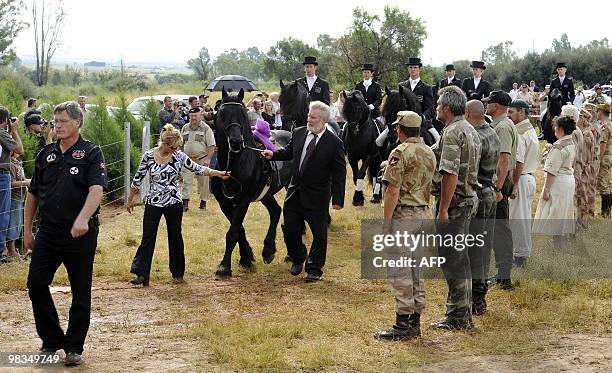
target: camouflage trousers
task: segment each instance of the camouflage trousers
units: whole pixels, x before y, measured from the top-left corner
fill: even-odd
[[[589,186],[588,179],[584,179],[580,177],[575,178],[576,183],[575,198],[574,197],[576,216],[576,229],[586,229],[588,221],[589,213]]]
[[[478,190],[479,203],[475,218],[470,221],[469,230],[472,235],[476,235],[480,234],[484,235],[483,245],[479,246],[476,243],[468,248],[468,253],[470,263],[472,278],[472,290],[474,296],[484,296],[487,291],[486,281],[489,267],[494,235],[495,220],[497,204],[495,190],[491,187],[486,187]]]
[[[599,193],[603,195],[612,193],[611,171],[612,163],[612,156],[606,155],[602,160],[600,166],[597,179],[597,186]]]
[[[418,266],[411,268],[389,268],[387,274],[387,279],[390,285],[392,293],[395,299],[395,310],[398,315],[407,315],[415,313],[422,313],[425,306],[425,284],[422,271]],[[421,232],[423,223],[432,218],[428,206],[415,207],[409,206],[398,206],[394,212],[393,217],[393,230],[409,231],[416,233]],[[414,250],[404,250],[400,253],[396,254],[408,257],[419,263],[421,259],[423,248],[419,247]]]
[[[446,317],[452,319],[471,320],[472,283],[470,260],[468,254],[469,249],[447,244],[448,240],[443,240],[441,245],[438,246],[438,255],[445,258],[445,262],[441,267],[447,283],[448,291],[445,312]],[[474,215],[476,204],[466,204],[461,206],[449,208],[448,212],[449,218],[448,222],[442,223],[436,222],[436,226],[437,234],[445,237],[452,236],[465,235],[469,233],[469,225],[471,217]],[[436,200],[436,217],[439,203],[438,197]],[[458,242],[457,238],[454,243]]]
[[[587,182],[587,187],[586,185],[587,193],[588,209],[590,217],[595,215],[594,211],[595,205],[595,199],[597,192],[597,177],[599,170],[599,162],[598,157],[594,157],[593,161],[591,165],[591,178]]]

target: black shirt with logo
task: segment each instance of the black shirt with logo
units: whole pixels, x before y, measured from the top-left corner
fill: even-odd
[[[100,147],[80,137],[76,143],[62,154],[59,141],[47,145],[39,152],[35,160],[35,169],[28,192],[38,197],[38,207],[42,226],[53,227],[61,229],[70,229],[84,205],[91,185],[99,185],[107,189],[106,165]],[[94,217],[100,212],[98,207]]]

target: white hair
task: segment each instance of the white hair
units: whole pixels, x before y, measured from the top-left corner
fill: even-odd
[[[328,122],[330,117],[330,107],[324,103],[320,101],[315,101],[310,103],[309,108],[311,110],[315,109],[319,111],[319,112],[322,116],[325,122]]]
[[[569,117],[573,119],[575,123],[578,123],[580,116],[580,112],[578,108],[572,105],[564,105],[561,110],[561,116],[565,116]]]

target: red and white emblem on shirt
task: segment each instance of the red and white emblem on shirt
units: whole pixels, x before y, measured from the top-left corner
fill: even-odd
[[[105,169],[106,165],[105,166],[105,162],[100,162],[99,167],[100,165],[100,169]]]

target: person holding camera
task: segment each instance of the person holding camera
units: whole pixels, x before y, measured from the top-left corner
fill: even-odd
[[[10,174],[11,152],[21,156],[24,152],[23,145],[17,130],[17,118],[11,116],[8,110],[0,105],[0,262],[6,262],[6,237],[9,226],[10,218],[11,188],[11,178]]]
[[[160,122],[160,132],[165,125],[169,123],[173,125],[176,129],[180,131],[185,123],[177,110],[176,105],[173,109],[173,102],[171,96],[165,96],[162,109],[159,111],[158,115]]]
[[[56,134],[54,127],[53,122],[50,123],[43,119],[38,111],[33,111],[25,117],[24,122],[26,131],[37,138],[38,146],[38,151],[42,150],[45,146],[53,141]]]

